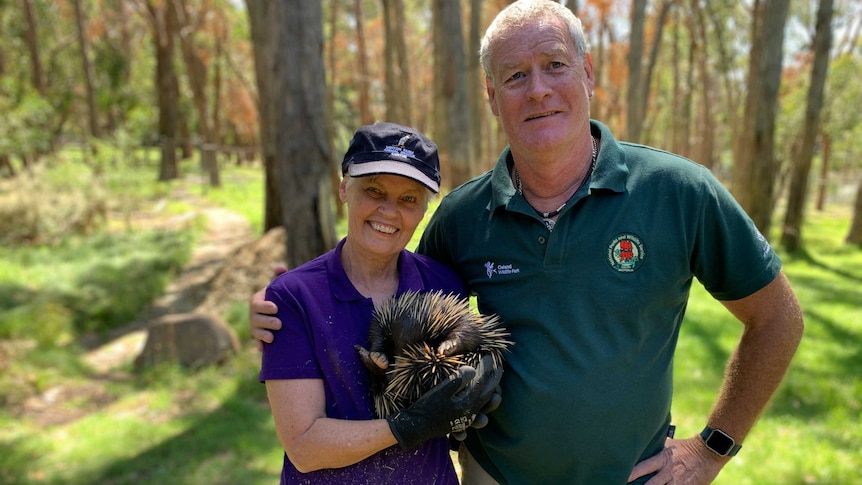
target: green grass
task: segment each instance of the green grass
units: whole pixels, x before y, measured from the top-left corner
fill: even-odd
[[[0,483],[91,484],[204,484],[271,483],[278,475],[281,453],[270,438],[274,435],[263,386],[256,382],[252,369],[258,365],[256,351],[247,348],[244,353],[227,365],[194,373],[168,368],[157,369],[139,378],[141,382],[116,384],[110,389],[113,399],[99,410],[73,422],[46,430],[37,429],[32,423],[2,419],[0,425]]]
[[[227,318],[243,339],[243,351],[226,365],[194,372],[164,366],[123,379],[97,381],[105,390],[97,403],[71,399],[65,405],[80,417],[47,427],[17,413],[27,393],[91,382],[93,377],[74,341],[88,316],[136,306],[129,302],[149,299],[156,282],[168,279],[195,238],[191,233],[165,233],[118,229],[105,234],[72,238],[55,247],[0,248],[0,312],[14,313],[46,294],[69,305],[45,306],[17,318],[15,339],[34,339],[40,326],[61,329],[67,336],[49,345],[26,347],[5,361],[0,351],[0,484],[269,484],[277,481],[281,467],[282,453],[267,405],[264,387],[256,381],[260,357],[248,339],[246,308],[241,304],[232,307]],[[740,455],[725,468],[716,484],[856,484],[862,464],[862,427],[858,426],[862,394],[862,249],[842,245],[849,223],[849,209],[821,214],[811,212],[805,230],[807,253],[782,256],[788,274],[806,315],[806,335],[783,385],[749,437]],[[694,435],[701,430],[719,388],[725,363],[740,334],[741,326],[696,283],[677,351],[674,414],[678,437]],[[141,172],[133,176],[140,187],[127,191],[129,207],[148,209],[178,189],[245,214],[259,229],[262,182],[259,168],[224,168],[222,189],[203,189],[194,168],[184,180],[155,189],[153,163],[140,162]],[[191,201],[168,202],[166,213],[175,213],[189,207]],[[126,291],[131,271],[136,291]],[[7,332],[7,321],[0,320],[0,332]],[[415,248],[420,231],[407,247]]]
[[[223,172],[222,186],[218,188],[212,188],[205,186],[197,188],[198,192],[215,205],[227,207],[245,216],[249,222],[255,234],[261,234],[263,230],[264,204],[264,189],[263,178],[261,173],[262,169],[258,166],[233,166]]]
[[[786,377],[767,410],[746,440],[742,452],[726,466],[715,484],[853,484],[859,482],[859,471],[862,466],[862,427],[857,423],[862,412],[862,260],[862,249],[841,244],[849,226],[849,210],[836,213],[810,213],[804,233],[808,251],[794,255],[783,254],[784,267],[802,307],[806,325],[804,337]],[[673,410],[678,436],[688,436],[701,431],[722,379],[723,368],[741,333],[741,326],[696,283],[681,334],[675,361],[675,396]]]

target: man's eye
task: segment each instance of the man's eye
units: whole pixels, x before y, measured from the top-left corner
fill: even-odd
[[[413,203],[417,202],[418,198],[415,196],[406,196],[401,199],[409,203]]]
[[[366,189],[366,192],[372,197],[376,198],[380,198],[384,196],[384,194],[378,189],[374,187],[370,187]]]
[[[516,72],[509,77],[510,80],[515,81],[521,79],[525,76],[523,72]]]
[[[550,64],[551,69],[558,69],[563,67],[566,65],[562,62],[556,61],[552,61]]]

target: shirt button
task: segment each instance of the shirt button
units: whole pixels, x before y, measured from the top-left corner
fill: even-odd
[[[546,242],[546,238],[543,236],[539,236],[538,238],[538,242],[540,245],[544,245]]]

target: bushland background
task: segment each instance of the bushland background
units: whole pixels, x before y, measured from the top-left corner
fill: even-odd
[[[135,373],[131,364],[148,321],[162,312],[193,308],[210,290],[211,276],[245,244],[274,228],[285,228],[284,260],[292,267],[331,247],[344,230],[333,190],[340,156],[356,126],[382,119],[415,125],[440,143],[447,189],[489,168],[506,141],[486,106],[476,54],[480,34],[506,2],[437,0],[283,2],[199,0],[0,0],[0,303],[0,483],[273,483],[282,460],[262,386],[255,381],[259,357],[248,339],[247,288],[237,288],[221,312],[244,342],[240,354],[223,366],[193,371],[170,365]],[[862,398],[862,250],[859,82],[862,6],[849,0],[716,2],[569,1],[584,22],[597,74],[592,116],[608,124],[618,137],[678,152],[711,168],[730,188],[782,256],[806,315],[806,336],[787,378],[741,454],[721,475],[719,483],[855,483],[862,461],[858,420]],[[696,285],[683,329],[677,358],[674,419],[682,436],[699,432],[719,383],[740,327]]]

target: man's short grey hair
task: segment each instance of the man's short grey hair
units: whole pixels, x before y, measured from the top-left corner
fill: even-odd
[[[555,18],[562,20],[567,27],[575,44],[578,57],[585,60],[588,49],[581,22],[569,8],[555,1],[549,0],[519,0],[510,4],[498,14],[487,29],[481,42],[479,56],[486,77],[491,78],[491,58],[494,54],[490,46],[500,39],[505,38],[510,31],[534,22],[542,23]]]

